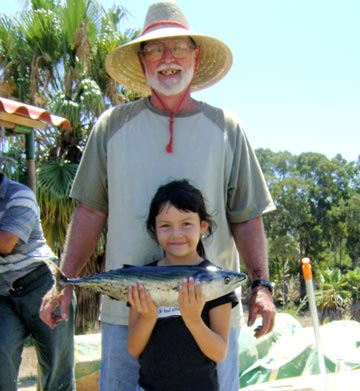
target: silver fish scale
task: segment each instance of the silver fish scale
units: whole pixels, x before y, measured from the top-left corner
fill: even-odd
[[[243,273],[238,273],[210,266],[206,268],[202,267],[183,266],[161,267],[143,266],[145,267],[126,267],[80,278],[67,278],[63,276],[57,280],[58,286],[63,287],[70,285],[91,289],[106,295],[113,299],[121,301],[127,301],[128,287],[137,284],[143,285],[149,292],[155,304],[165,306],[175,306],[178,302],[178,287],[184,279],[192,277],[196,280],[200,281],[205,299],[207,301],[217,298],[233,291],[245,282],[248,277]]]

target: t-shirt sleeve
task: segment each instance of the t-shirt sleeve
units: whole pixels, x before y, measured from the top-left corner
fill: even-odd
[[[109,117],[112,111],[106,111],[99,119],[92,130],[90,134],[71,189],[70,196],[94,209],[107,212],[108,206],[107,171],[107,153],[106,151],[109,134],[108,128],[109,124]]]
[[[264,213],[274,210],[275,207],[261,168],[255,153],[242,127],[235,117],[229,114],[226,117],[226,131],[232,151],[229,155],[231,159],[229,163],[230,167],[230,171],[227,194],[227,214],[230,223],[238,223],[250,220]]]
[[[211,309],[224,304],[231,303],[233,309],[239,302],[239,300],[235,292],[230,292],[232,293],[227,294],[216,299],[212,300],[208,302],[207,303],[208,310],[212,310]]]

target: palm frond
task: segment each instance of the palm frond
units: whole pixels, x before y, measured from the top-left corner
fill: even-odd
[[[40,207],[43,230],[48,244],[58,256],[59,255],[65,239],[66,230],[71,218],[76,202],[69,199],[70,188],[76,172],[77,164],[58,162],[45,163],[38,169],[37,174],[38,183],[37,190],[38,200]]]

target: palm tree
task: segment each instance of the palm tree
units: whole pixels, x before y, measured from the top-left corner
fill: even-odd
[[[316,303],[320,312],[320,319],[321,323],[334,320],[343,319],[344,316],[350,308],[351,302],[351,293],[348,289],[348,282],[339,269],[334,269],[332,270],[328,269],[319,274],[318,279],[319,288],[315,291]]]
[[[64,240],[66,229],[74,208],[74,202],[69,199],[69,191],[89,133],[102,111],[111,105],[137,98],[135,94],[116,84],[107,74],[104,67],[106,57],[110,50],[136,36],[139,30],[131,29],[121,33],[118,26],[126,14],[125,9],[117,4],[107,11],[95,0],[32,0],[27,2],[27,8],[15,18],[0,15],[0,88],[13,98],[44,108],[70,120],[72,127],[71,132],[61,132],[53,128],[35,131],[37,174],[37,194],[41,210],[44,232],[48,242],[55,252],[60,255]],[[83,274],[92,274],[103,268],[104,240],[99,243],[98,249]],[[77,317],[77,330],[81,332],[86,324],[97,318],[98,297],[96,296],[91,317],[81,315]],[[78,299],[78,312],[82,312],[82,296],[88,296],[80,292]],[[8,139],[9,145],[16,150],[18,141]]]

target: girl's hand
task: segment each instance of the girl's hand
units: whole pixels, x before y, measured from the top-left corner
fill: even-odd
[[[128,288],[128,301],[133,309],[137,312],[144,318],[150,319],[157,318],[157,312],[158,314],[157,306],[153,302],[150,293],[145,289],[143,285],[136,284]]]
[[[185,323],[188,323],[200,320],[202,311],[205,304],[205,300],[203,294],[200,282],[198,281],[194,281],[194,279],[190,277],[187,281],[185,278],[179,288],[179,308]]]

